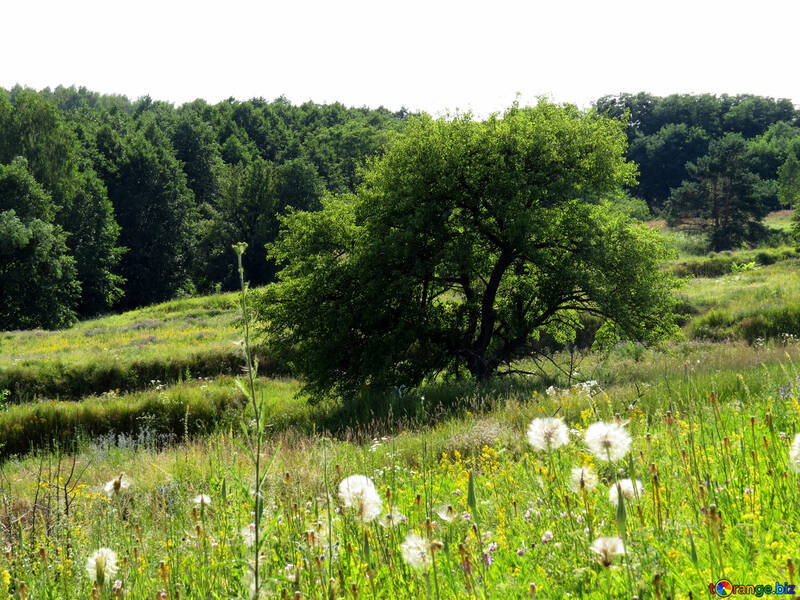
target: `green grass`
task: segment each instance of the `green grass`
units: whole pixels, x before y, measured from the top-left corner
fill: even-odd
[[[239,370],[241,359],[235,343],[240,337],[235,294],[223,294],[169,302],[122,314],[82,322],[66,330],[52,331],[0,332],[0,389],[8,389],[14,402],[28,401],[34,398],[75,399],[91,394],[100,394],[111,390],[126,391],[147,388],[154,381],[173,383],[185,378],[234,373]],[[261,356],[262,373],[275,370],[266,357]]]
[[[386,598],[523,598],[534,582],[539,598],[657,597],[684,598],[706,594],[708,584],[724,576],[736,583],[770,583],[788,580],[787,561],[800,559],[800,510],[797,503],[798,475],[788,466],[788,447],[800,421],[797,391],[778,397],[778,388],[798,378],[796,363],[787,361],[744,373],[687,373],[678,385],[635,399],[612,388],[591,397],[572,390],[551,395],[504,393],[487,401],[486,390],[466,401],[484,413],[422,414],[416,424],[371,440],[352,435],[325,437],[290,427],[272,432],[265,458],[273,461],[266,484],[269,529],[263,553],[267,597],[328,598],[331,585],[339,596]],[[152,598],[161,592],[184,598],[247,598],[249,552],[242,534],[251,520],[248,475],[237,432],[225,430],[173,447],[95,444],[72,459],[49,453],[5,463],[1,487],[7,502],[2,518],[11,552],[0,560],[0,575],[7,570],[12,592],[24,581],[30,597],[72,598],[91,597],[84,560],[99,547],[113,548],[123,562],[117,575],[130,598]],[[380,493],[385,512],[390,502],[407,520],[393,527],[360,523],[352,509],[343,507],[335,489],[341,479],[355,473],[371,476]],[[620,413],[634,441],[628,457],[612,466],[592,456],[582,440],[582,432],[597,419],[612,420]],[[640,478],[644,487],[640,497],[626,500],[624,522],[627,556],[616,558],[611,569],[603,568],[589,548],[596,536],[618,536],[620,514],[607,497],[617,478]],[[558,413],[574,431],[568,444],[551,455],[529,447],[525,433],[531,418]],[[400,545],[410,531],[444,544],[435,557],[436,571],[418,572],[405,564]],[[584,498],[568,489],[570,468],[589,464],[599,476],[599,487]],[[107,499],[101,487],[124,470],[132,486],[118,498]],[[192,509],[191,498],[202,493],[212,496],[212,505],[202,514]],[[63,494],[56,489],[67,485],[70,515],[64,514]],[[457,517],[448,522],[438,514],[451,505]],[[33,503],[49,508],[30,518]],[[474,503],[469,502],[470,472],[474,478]],[[107,586],[100,597],[113,598]]]

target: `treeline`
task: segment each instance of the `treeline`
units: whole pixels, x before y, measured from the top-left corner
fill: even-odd
[[[408,113],[308,103],[295,107],[283,98],[269,102],[259,99],[242,102],[231,99],[212,105],[200,100],[177,107],[145,97],[133,102],[122,96],[102,95],[75,87],[38,91],[18,87],[0,91],[0,329],[65,326],[77,319],[116,309],[123,310],[187,294],[232,289],[237,284],[231,243],[245,240],[249,245],[245,267],[253,285],[264,284],[273,278],[274,266],[267,262],[264,246],[278,234],[278,216],[289,208],[316,209],[324,193],[352,191],[358,181],[357,166],[383,149],[390,136],[404,124]]]
[[[324,194],[352,191],[358,183],[358,165],[382,152],[391,136],[405,125],[409,113],[308,103],[293,107],[286,99],[238,101],[231,99],[212,105],[200,100],[177,107],[145,97],[135,101],[72,87],[35,91],[18,87],[0,91],[0,329],[65,326],[79,318],[197,293],[236,288],[231,243],[246,240],[245,269],[254,286],[272,281],[276,267],[267,261],[264,246],[276,238],[280,215],[289,208],[316,209]],[[662,97],[642,93],[603,97],[594,104],[599,112],[627,120],[628,158],[639,165],[639,185],[628,190],[627,208],[642,219],[653,215],[709,232],[709,244],[719,250],[763,235],[760,219],[770,210],[794,205],[800,196],[800,114],[790,101],[752,96],[677,95]]]
[[[753,241],[765,233],[760,221],[769,211],[793,207],[800,197],[800,113],[789,99],[775,99],[751,95],[675,95],[659,97],[644,93],[602,97],[595,104],[598,111],[612,117],[627,118],[628,158],[640,165],[639,185],[629,191],[646,202],[652,214],[666,217],[671,224],[685,224],[708,233],[710,244],[714,249],[728,248],[747,241]]]

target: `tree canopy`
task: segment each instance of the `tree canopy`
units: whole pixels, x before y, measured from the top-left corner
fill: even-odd
[[[353,397],[367,387],[417,384],[440,373],[486,378],[510,367],[513,360],[530,351],[543,332],[563,341],[574,338],[582,312],[603,318],[606,328],[630,339],[655,340],[672,332],[670,276],[657,267],[666,254],[655,233],[639,226],[604,204],[603,197],[634,181],[635,166],[625,160],[624,123],[543,101],[533,108],[514,108],[481,123],[466,115],[434,120],[426,116],[412,120],[380,159],[372,160],[362,172],[363,182],[354,192],[328,197],[319,212],[295,211],[283,219],[283,229],[270,254],[282,267],[278,282],[266,288],[258,308],[271,352],[304,377],[311,397]]]
[[[683,182],[680,187],[674,189],[668,203],[669,220],[674,224],[682,219],[693,219],[700,228],[709,231],[712,245],[716,251],[733,247],[753,237],[760,221],[767,214],[761,179],[748,169],[745,140],[738,134],[728,134],[722,138],[711,142],[708,154],[702,157],[695,163],[688,163],[687,168],[692,180]]]

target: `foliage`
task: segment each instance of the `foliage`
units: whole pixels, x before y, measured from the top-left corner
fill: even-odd
[[[59,226],[53,224],[55,209],[50,196],[35,180],[28,170],[26,160],[19,158],[7,166],[0,165],[0,330],[39,327],[57,328],[71,324],[76,318],[75,308],[80,294],[80,285],[76,280],[75,260],[68,255],[66,235]]]
[[[659,97],[642,93],[600,97],[595,104],[599,112],[616,118],[629,117],[627,132],[630,147],[627,157],[640,165],[640,185],[634,192],[646,200],[654,213],[663,210],[671,189],[679,187],[682,181],[691,179],[687,164],[694,163],[706,153],[710,142],[719,140],[727,133],[739,133],[748,141],[748,168],[767,182],[774,182],[778,169],[785,159],[790,148],[797,150],[800,143],[800,129],[794,126],[799,114],[790,100],[769,98],[750,95],[727,96],[676,94],[666,97]],[[779,208],[773,185],[769,183],[765,199],[771,211]]]
[[[543,101],[533,109],[512,108],[502,116],[476,123],[469,115],[437,120],[422,118],[412,121],[380,160],[373,161],[363,173],[364,183],[354,194],[325,199],[322,212],[291,212],[272,255],[283,266],[278,284],[266,288],[259,310],[271,353],[307,379],[307,391],[318,397],[330,395],[352,398],[367,386],[413,385],[442,371],[485,379],[526,351],[543,332],[563,341],[574,337],[580,311],[597,314],[624,335],[638,339],[656,339],[670,333],[670,277],[657,268],[666,255],[654,231],[632,225],[627,218],[593,201],[632,179],[633,167],[623,159],[624,139],[621,123]]]
[[[55,211],[52,221],[67,233],[66,242],[69,253],[74,260],[81,292],[77,308],[81,316],[93,315],[108,308],[120,297],[122,280],[117,271],[121,253],[117,243],[119,232],[105,188],[98,178],[89,161],[82,155],[79,141],[55,107],[33,92],[25,90],[15,95],[13,104],[9,103],[0,91],[0,164],[10,162],[17,156],[25,157],[32,177],[51,195]]]
[[[669,219],[673,225],[682,220],[692,219],[699,224],[700,228],[709,231],[712,247],[716,250],[732,248],[757,235],[764,229],[758,226],[767,212],[764,205],[760,178],[747,169],[746,152],[746,143],[739,134],[728,134],[722,138],[711,142],[708,154],[686,167],[693,181],[685,181],[671,193],[668,208]]]

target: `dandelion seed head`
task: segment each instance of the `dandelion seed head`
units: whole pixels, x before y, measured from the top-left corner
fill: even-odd
[[[639,480],[623,479],[618,482],[619,490],[617,484],[612,484],[609,490],[609,499],[613,505],[618,505],[619,499],[619,491],[621,490],[623,498],[630,500],[634,499],[642,494],[643,490],[643,483]]]
[[[442,505],[436,509],[436,514],[444,521],[448,522],[452,522],[458,515],[458,514],[452,505]]]
[[[130,480],[122,473],[120,473],[119,477],[108,482],[104,486],[104,491],[109,497],[113,497],[130,487]]]
[[[624,423],[620,423],[596,422],[587,428],[584,439],[587,445],[596,458],[603,461],[616,461],[620,460],[626,456],[630,448],[631,442],[631,438],[624,428]]]
[[[620,537],[598,537],[590,547],[590,550],[598,555],[599,562],[605,567],[610,567],[615,557],[625,554],[625,547]]]
[[[362,475],[353,475],[344,479],[339,485],[339,497],[344,507],[356,509],[359,517],[363,522],[370,522],[379,517],[382,512],[382,501],[371,479]]]
[[[401,546],[401,551],[404,561],[411,567],[417,570],[423,571],[427,571],[432,564],[432,556],[429,543],[417,534],[413,532],[409,532]]]
[[[593,491],[597,487],[598,480],[596,475],[591,468],[584,466],[571,469],[570,487],[575,493],[580,493],[584,491],[589,492]]]
[[[87,559],[86,571],[91,581],[96,582],[101,588],[106,580],[114,576],[118,569],[116,552],[108,548],[100,548]]]
[[[527,434],[529,443],[538,450],[549,451],[569,443],[569,430],[560,418],[553,417],[535,418],[529,426]]]
[[[407,521],[406,516],[401,513],[397,508],[393,506],[390,511],[381,516],[379,520],[379,524],[386,528],[390,528],[395,527],[399,524]]]
[[[793,470],[800,473],[800,432],[795,437],[791,446],[789,454],[790,465]]]
[[[202,507],[211,505],[211,498],[207,495],[201,494],[192,499],[192,503],[198,505]]]

